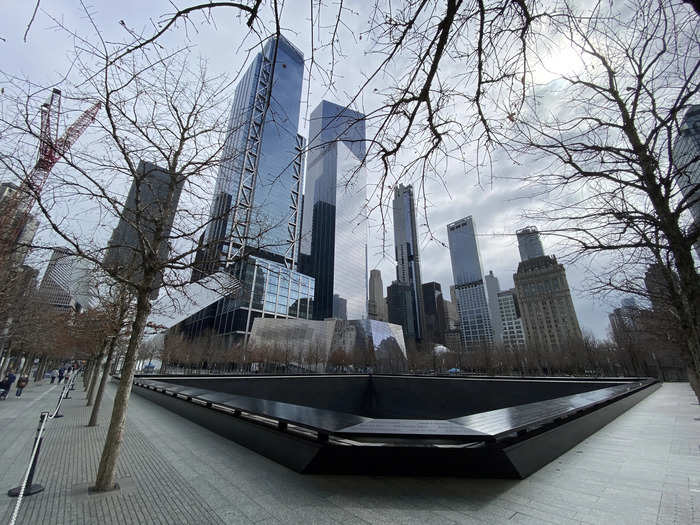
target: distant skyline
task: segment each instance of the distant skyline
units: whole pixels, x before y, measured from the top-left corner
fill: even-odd
[[[421,253],[423,282],[437,281],[445,291],[453,284],[445,228],[448,223],[468,215],[474,216],[482,233],[479,238],[484,273],[493,270],[504,290],[510,288],[519,260],[516,230],[534,223],[521,215],[524,209],[537,205],[520,183],[521,177],[533,171],[530,165],[518,165],[496,152],[493,161],[493,180],[488,169],[483,170],[479,178],[460,163],[449,164],[419,192],[421,201],[416,203],[419,248]],[[27,77],[37,84],[48,84],[59,80],[68,69],[73,40],[58,31],[46,12],[86,34],[92,32],[88,21],[74,1],[58,1],[42,6],[25,43],[23,37],[34,4],[20,3],[5,11],[0,24],[0,49],[3,53],[3,70],[19,77]],[[197,26],[200,30],[187,32],[196,50],[207,60],[209,73],[225,72],[234,75],[251,61],[245,52],[254,44],[250,39],[242,45],[242,23],[231,16],[231,11],[214,9],[211,13],[214,24]],[[345,106],[363,79],[363,74],[378,58],[367,51],[365,41],[355,41],[355,47],[346,47],[337,69],[343,80],[330,90],[314,77],[309,85],[308,61],[305,68],[299,133],[307,137],[311,110],[324,98]],[[126,38],[121,20],[130,28],[151,30],[151,21],[172,10],[171,2],[157,0],[147,3],[126,0],[118,3],[99,3],[90,7],[96,21],[104,29],[106,40],[121,41]],[[592,331],[597,337],[606,337],[608,326],[607,315],[620,300],[615,296],[605,304],[582,292],[585,266],[566,263],[565,250],[545,234],[542,241],[546,253],[556,255],[566,266],[577,313],[583,329]],[[387,210],[383,234],[379,214],[375,211],[370,216],[369,269],[380,269],[387,285],[395,271],[391,210]],[[309,5],[303,4],[285,10],[284,35],[307,56],[311,55],[311,39],[303,30],[308,27]],[[367,16],[363,1],[347,1],[347,29],[359,34],[366,29]],[[377,101],[372,89],[376,86],[380,91],[386,81],[378,77],[353,109],[368,113]],[[185,33],[181,26],[165,36],[164,44],[183,43]],[[372,195],[379,172],[371,166],[367,170],[368,194]],[[85,217],[95,212],[89,203],[75,203],[75,210]],[[422,200],[424,194],[427,200],[427,214],[433,239],[426,226],[426,214]],[[316,60],[329,60],[326,51],[317,50]],[[46,245],[57,243],[44,232],[40,232]],[[80,225],[83,234],[90,234],[88,220]],[[232,85],[230,95],[231,99],[240,75]],[[376,205],[376,201],[370,201],[370,209]]]

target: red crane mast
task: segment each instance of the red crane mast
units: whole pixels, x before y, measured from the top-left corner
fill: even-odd
[[[20,186],[14,194],[6,198],[0,217],[0,233],[3,237],[0,248],[0,253],[6,256],[12,254],[16,249],[19,238],[29,219],[31,210],[41,192],[50,172],[58,161],[66,154],[77,140],[94,120],[101,106],[101,102],[96,102],[89,108],[72,124],[68,127],[62,136],[58,138],[58,125],[60,113],[61,93],[60,89],[53,89],[49,99],[41,106],[41,117],[38,156],[35,166],[25,177],[21,182]]]

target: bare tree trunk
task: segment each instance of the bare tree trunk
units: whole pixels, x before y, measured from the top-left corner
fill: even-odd
[[[91,367],[90,376],[86,383],[85,389],[87,390],[87,399],[86,406],[91,406],[93,402],[95,388],[98,377],[100,374],[100,368],[104,355],[104,351],[100,353],[97,359],[92,363]]]
[[[136,313],[131,329],[131,334],[122,369],[120,383],[116,394],[109,428],[107,434],[99,466],[94,491],[108,491],[115,488],[116,463],[119,455],[125,432],[128,403],[132,385],[135,369],[138,346],[151,308],[148,293],[140,290],[137,296]]]
[[[24,364],[21,371],[20,376],[28,376],[32,366],[34,359],[34,354],[26,355]]]
[[[99,386],[96,391],[96,395],[88,426],[96,426],[106,383],[109,377],[110,369],[112,365],[117,338],[115,337],[110,345],[102,370]]]
[[[91,358],[86,365],[85,370],[83,376],[84,392],[88,389],[91,378],[94,371],[95,364],[95,360]]]
[[[105,342],[100,352],[94,361],[91,368],[91,375],[89,381],[89,386],[85,386],[87,391],[88,389],[87,402],[86,406],[91,406],[94,400],[94,394],[95,388],[101,369],[106,352],[114,346],[114,342]],[[111,339],[116,342],[116,336]]]
[[[46,356],[42,356],[39,365],[37,366],[37,370],[35,374],[34,380],[35,382],[43,379],[44,373],[45,373],[48,361],[48,357]]]

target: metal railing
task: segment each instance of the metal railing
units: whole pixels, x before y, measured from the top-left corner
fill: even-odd
[[[17,498],[9,523],[9,525],[15,525],[23,499],[27,496],[41,492],[45,489],[42,485],[33,483],[33,479],[46,426],[48,422],[53,419],[63,417],[60,413],[61,406],[64,399],[70,399],[69,394],[74,387],[75,380],[82,369],[78,369],[64,385],[58,398],[56,406],[53,412],[43,411],[40,414],[40,419],[28,467],[19,486],[11,489],[7,492],[8,496]]]

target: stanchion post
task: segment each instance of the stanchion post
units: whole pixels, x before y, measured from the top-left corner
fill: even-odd
[[[59,397],[57,405],[53,415],[50,417],[53,419],[60,418],[64,417],[63,414],[59,413],[61,403],[64,395],[65,389],[65,384],[59,396]]]
[[[48,416],[48,412],[41,412],[39,427],[37,430],[37,436],[35,436],[34,443],[32,450],[36,447],[36,452],[32,460],[28,477],[24,484],[9,490],[7,494],[11,497],[18,497],[21,493],[25,496],[29,496],[43,491],[44,487],[39,484],[33,484],[33,479],[43,439],[43,435],[40,435],[41,429],[45,420]]]

